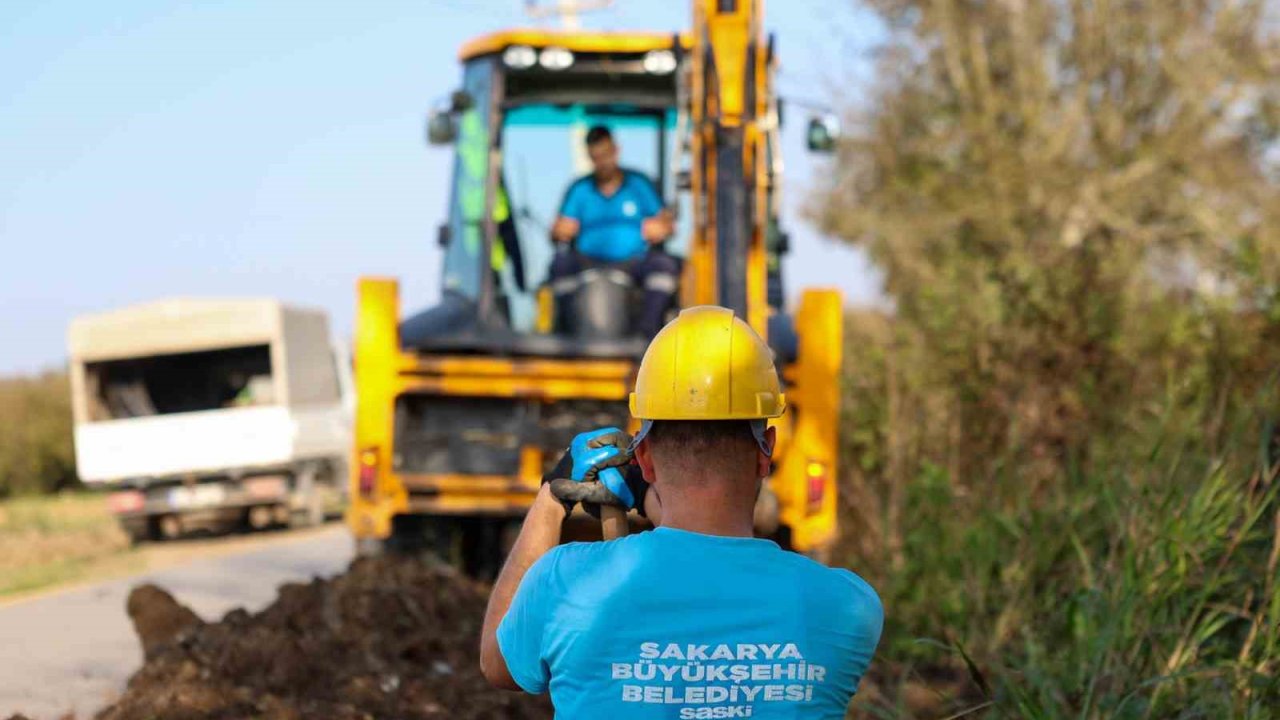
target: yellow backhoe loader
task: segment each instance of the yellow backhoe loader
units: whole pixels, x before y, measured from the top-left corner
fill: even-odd
[[[788,244],[778,220],[781,168],[775,44],[762,30],[762,0],[695,0],[692,30],[683,34],[575,32],[520,30],[486,35],[461,47],[462,86],[432,112],[427,124],[428,140],[454,149],[451,199],[438,239],[444,250],[441,304],[402,320],[396,280],[372,277],[360,280],[355,349],[357,413],[348,523],[362,549],[427,547],[479,576],[494,573],[543,477],[578,432],[609,425],[628,427],[627,396],[647,338],[636,336],[625,320],[635,303],[622,274],[596,268],[582,282],[573,334],[558,330],[545,277],[553,248],[547,232],[565,186],[586,169],[581,141],[589,125],[606,124],[614,131],[626,166],[649,175],[679,222],[666,251],[683,258],[678,305],[717,304],[731,308],[768,339],[777,354],[790,406],[779,422],[775,469],[757,507],[757,531],[799,552],[822,555],[836,535],[837,436],[842,327],[842,298],[833,290],[805,290],[793,312],[785,308],[779,266]],[[810,149],[830,149],[830,121],[815,117],[808,128]]]

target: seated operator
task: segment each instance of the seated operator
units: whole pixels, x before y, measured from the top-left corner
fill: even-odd
[[[568,189],[552,231],[557,247],[550,271],[550,283],[556,298],[558,328],[568,328],[573,296],[578,288],[578,273],[594,264],[608,263],[624,266],[645,293],[637,329],[647,337],[653,337],[664,323],[664,316],[675,295],[681,262],[659,247],[673,233],[673,220],[653,183],[642,173],[623,168],[618,163],[618,148],[609,129],[603,126],[594,126],[587,133],[586,144],[593,167],[592,173],[577,180]]]

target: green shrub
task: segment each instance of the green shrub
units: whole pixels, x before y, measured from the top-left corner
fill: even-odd
[[[35,377],[0,378],[0,497],[22,494],[50,492],[75,486],[77,482],[75,468],[68,380],[65,374],[49,372]]]
[[[845,384],[843,504],[844,561],[868,577],[882,594],[887,612],[887,631],[861,707],[878,717],[940,717],[984,704],[987,716],[1054,718],[1265,718],[1280,704],[1280,601],[1277,597],[1280,517],[1271,421],[1280,414],[1280,399],[1268,387],[1226,405],[1208,402],[1224,393],[1220,386],[1192,395],[1187,383],[1170,383],[1166,394],[1127,408],[1128,421],[1115,434],[1090,436],[1089,469],[1067,465],[1032,484],[1023,479],[1020,453],[988,458],[980,474],[958,475],[951,464],[956,456],[953,387],[926,382],[929,354],[885,316],[866,314],[850,318]],[[1211,442],[1205,424],[1222,425],[1222,439]]]
[[[893,313],[857,313],[849,318],[842,441],[843,557],[881,590],[888,613],[884,645],[861,703],[877,717],[941,717],[979,706],[987,716],[1051,718],[1265,718],[1280,708],[1280,621],[1274,421],[1280,414],[1280,174],[1273,149],[1280,145],[1280,37],[1263,0],[1092,3],[1057,0],[864,0],[890,30],[864,113],[851,113],[847,138],[813,211],[829,232],[863,249],[883,273]]]

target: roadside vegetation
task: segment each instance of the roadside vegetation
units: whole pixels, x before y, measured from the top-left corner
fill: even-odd
[[[64,373],[49,372],[31,377],[0,377],[0,499],[17,495],[50,492],[72,488],[77,484],[74,462],[71,411],[68,380]]]
[[[937,718],[972,710],[972,718],[1270,718],[1280,706],[1280,529],[1275,422],[1280,416],[1280,154],[1280,45],[1267,2],[1211,0],[1119,4],[1036,0],[865,0],[891,30],[867,106],[851,111],[854,136],[846,141],[814,213],[828,231],[864,249],[884,272],[893,314],[859,313],[849,320],[845,385],[844,561],[867,576],[883,594],[888,620],[877,665],[859,704],[870,717]]]
[[[86,493],[63,493],[48,496],[28,496],[0,501],[0,598],[76,579],[88,573],[108,570],[113,562],[123,562],[130,543],[107,508],[103,496]]]
[[[64,373],[50,372],[34,376],[0,378],[0,597],[66,582],[126,561],[125,552],[130,545],[101,496],[80,490],[75,471],[68,381]]]

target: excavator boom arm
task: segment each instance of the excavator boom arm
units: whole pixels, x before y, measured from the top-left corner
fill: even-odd
[[[691,263],[696,277],[693,301],[730,307],[764,336],[767,322],[764,237],[768,180],[764,125],[772,97],[770,53],[762,32],[763,0],[695,0],[691,52],[693,192],[696,231]]]

